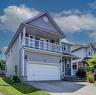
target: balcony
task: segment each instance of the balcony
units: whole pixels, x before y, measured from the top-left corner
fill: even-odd
[[[24,46],[37,49],[49,51],[55,52],[68,53],[68,51],[66,50],[62,50],[62,45],[59,45],[57,44],[44,41],[33,39],[35,38],[31,38],[25,37],[26,38],[22,41],[25,41],[21,43],[23,43],[23,47]]]

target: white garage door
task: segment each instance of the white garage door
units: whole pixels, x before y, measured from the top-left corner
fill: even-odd
[[[27,81],[38,81],[51,80],[60,80],[60,69],[59,65],[48,65],[50,64],[44,65],[47,63],[43,64],[36,64],[35,62],[35,64],[31,62],[32,63],[28,63],[27,66]]]

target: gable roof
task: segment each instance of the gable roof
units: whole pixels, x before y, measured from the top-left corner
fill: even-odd
[[[55,21],[49,14],[48,12],[45,12],[34,17],[31,18],[21,23],[25,24],[25,25],[30,25],[31,26],[32,25],[32,27],[37,27],[37,28],[45,29],[45,30],[48,30],[52,32],[59,33],[60,35],[63,35],[64,38],[65,36],[64,34],[63,31],[61,31],[61,30]],[[39,20],[43,17],[46,16],[48,19],[50,23],[51,27],[52,27],[50,30],[50,27],[47,28],[45,26],[43,26],[45,24],[48,26],[47,23],[42,22],[39,24]],[[36,20],[38,21],[36,22]],[[43,25],[42,24],[43,23]],[[54,28],[52,29],[52,28]]]
[[[53,19],[49,14],[48,12],[43,12],[45,13],[42,13],[36,16],[25,21],[21,23],[17,31],[13,37],[5,53],[6,54],[12,46],[19,35],[21,31],[20,31],[23,27],[27,25],[27,23],[36,19],[44,15],[47,15],[49,19],[50,19],[54,26],[54,28],[55,26],[58,31],[61,36],[62,34],[62,37],[65,37],[64,33],[63,33],[56,23]],[[39,28],[35,26],[31,26],[33,27],[38,29]]]
[[[73,45],[71,47],[71,52],[74,52],[78,50],[83,48],[87,48],[89,46],[84,45],[77,44]]]

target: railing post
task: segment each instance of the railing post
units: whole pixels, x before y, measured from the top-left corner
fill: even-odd
[[[39,46],[38,44],[39,47],[38,48],[40,49],[40,40],[38,40]]]
[[[44,49],[47,50],[46,46],[46,42],[44,40]]]
[[[73,58],[71,58],[71,76],[73,76],[73,63],[72,62]]]
[[[29,34],[28,43],[29,48],[30,46],[30,36]]]

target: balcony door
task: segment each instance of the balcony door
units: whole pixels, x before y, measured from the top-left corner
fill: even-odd
[[[35,37],[35,48],[37,48],[38,50],[39,46],[39,42],[40,38]]]
[[[45,48],[45,43],[44,45],[45,39],[41,38],[40,39],[40,48],[43,49]]]

